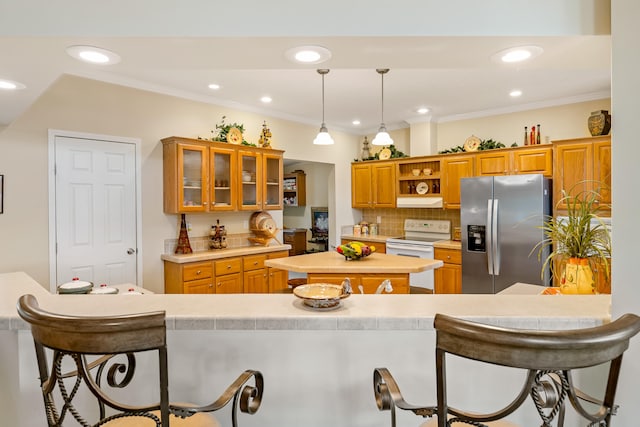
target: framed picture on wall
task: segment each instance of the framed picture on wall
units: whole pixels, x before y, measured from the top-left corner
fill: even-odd
[[[4,213],[3,212],[3,208],[4,182],[4,175],[0,174],[0,214]]]

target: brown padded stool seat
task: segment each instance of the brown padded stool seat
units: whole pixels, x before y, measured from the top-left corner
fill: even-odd
[[[221,425],[216,418],[209,414],[205,413],[197,413],[190,417],[184,419],[170,414],[170,423],[171,427],[221,427]],[[124,418],[118,418],[103,425],[106,427],[155,427],[156,423],[153,419],[146,417],[128,417]],[[160,417],[159,411],[154,411],[151,413],[159,417]]]

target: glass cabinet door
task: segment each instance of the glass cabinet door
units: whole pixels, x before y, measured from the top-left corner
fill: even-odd
[[[264,199],[263,204],[263,209],[283,209],[283,194],[282,187],[283,177],[282,156],[263,153],[263,180],[262,178]]]
[[[261,156],[258,152],[239,151],[239,164],[240,170],[238,171],[239,181],[239,193],[238,208],[241,210],[257,210],[262,209],[262,193],[261,188],[258,182],[261,178],[262,171]]]
[[[201,212],[207,209],[206,191],[207,185],[207,170],[206,166],[208,161],[206,147],[181,145],[178,148],[178,200],[180,212]]]
[[[236,199],[237,193],[236,186],[237,164],[235,151],[219,148],[210,148],[210,180],[209,184],[211,189],[209,200],[210,200],[210,211],[234,210],[236,207]]]

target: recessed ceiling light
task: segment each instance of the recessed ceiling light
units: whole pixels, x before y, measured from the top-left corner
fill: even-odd
[[[272,98],[268,96],[264,96],[260,98],[261,102],[266,103],[270,103],[272,102]]]
[[[115,53],[108,50],[93,46],[77,45],[69,46],[66,50],[69,55],[79,60],[95,64],[104,65],[115,64],[121,61],[120,56]]]
[[[510,63],[519,62],[534,58],[542,53],[543,49],[537,46],[520,46],[502,50],[491,56],[494,60],[499,62]]]
[[[306,46],[300,46],[289,49],[285,52],[285,57],[289,60],[296,63],[311,64],[318,64],[326,61],[331,58],[331,52],[326,48],[319,46],[308,45]]]
[[[222,87],[220,85],[213,83],[208,85],[208,88],[214,90],[218,90]]]
[[[522,91],[520,90],[513,90],[508,94],[512,97],[518,97],[522,95]]]
[[[361,124],[360,120],[353,120],[352,123],[353,125],[357,125],[356,126]]]
[[[425,114],[429,112],[429,109],[425,107],[420,107],[422,108],[417,109],[417,113],[421,114]]]
[[[5,90],[16,90],[23,89],[26,87],[24,84],[17,82],[9,80],[4,79],[0,79],[0,89]]]

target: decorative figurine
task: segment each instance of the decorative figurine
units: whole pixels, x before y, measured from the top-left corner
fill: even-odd
[[[366,135],[364,138],[363,145],[362,149],[361,160],[368,160],[371,156],[369,148],[369,143]]]
[[[266,121],[264,121],[262,127],[262,129],[260,137],[258,143],[259,141],[259,146],[265,148],[271,148],[271,140],[272,134],[270,130],[267,126]]]

